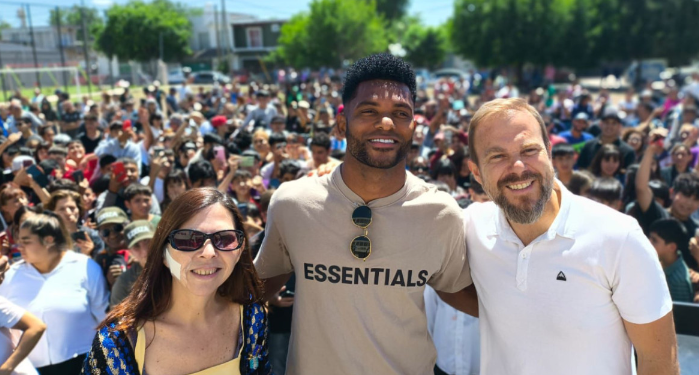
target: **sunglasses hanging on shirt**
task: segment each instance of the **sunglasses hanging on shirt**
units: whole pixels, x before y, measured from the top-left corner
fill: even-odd
[[[364,230],[364,234],[356,237],[350,242],[350,253],[356,258],[365,261],[371,253],[371,241],[368,236],[368,228],[372,222],[372,214],[371,209],[367,206],[363,205],[358,207],[353,211],[352,218],[352,222],[358,227]]]

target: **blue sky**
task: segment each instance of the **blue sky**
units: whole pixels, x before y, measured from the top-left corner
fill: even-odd
[[[226,7],[228,11],[252,14],[262,18],[287,18],[295,13],[306,10],[311,0],[226,0]],[[33,25],[47,25],[50,9],[56,6],[69,6],[80,3],[80,0],[0,0],[0,18],[14,26],[19,26],[20,22],[16,15],[21,3],[36,4],[31,9]],[[428,25],[437,25],[449,18],[453,10],[453,0],[411,0],[409,8],[409,14],[420,14],[424,22]],[[95,7],[101,10],[106,10],[113,3],[125,4],[129,0],[84,0],[86,5]],[[207,3],[217,4],[220,8],[221,1],[193,0],[178,0],[182,3],[192,6],[202,6]]]

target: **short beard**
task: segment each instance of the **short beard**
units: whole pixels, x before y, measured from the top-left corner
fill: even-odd
[[[547,172],[545,178],[540,174],[528,171],[526,171],[520,176],[513,174],[507,176],[498,182],[497,186],[494,190],[488,183],[483,185],[485,191],[490,198],[496,205],[502,209],[508,221],[519,224],[531,224],[536,222],[542,215],[546,205],[551,196],[553,188],[553,177],[552,172]],[[528,204],[529,207],[522,208],[515,204],[511,203],[501,191],[503,189],[507,189],[505,185],[532,178],[539,182],[540,188],[540,195],[533,204]]]
[[[366,143],[362,143],[358,138],[354,137],[349,128],[349,123],[346,130],[347,151],[357,160],[361,163],[372,168],[383,169],[390,169],[398,165],[402,161],[406,160],[407,155],[410,149],[411,143],[409,142],[400,143],[394,159],[382,161],[383,160],[376,160],[369,155]]]

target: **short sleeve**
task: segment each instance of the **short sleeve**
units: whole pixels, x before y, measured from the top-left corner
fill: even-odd
[[[109,305],[109,292],[107,288],[106,280],[99,265],[91,259],[87,259],[87,276],[88,294],[91,313],[97,323],[102,322],[106,316],[106,312]]]
[[[449,225],[441,235],[448,239],[444,243],[446,247],[442,261],[441,269],[431,277],[428,284],[436,290],[448,293],[454,293],[463,289],[472,284],[469,264],[466,255],[466,249],[465,228],[462,212],[458,210],[454,218],[448,221]]]
[[[672,310],[672,303],[667,283],[656,252],[639,227],[630,231],[619,252],[612,280],[612,298],[618,309],[622,318],[627,321],[636,324],[646,324],[660,319]]]
[[[280,227],[284,221],[280,216],[283,211],[283,207],[279,207],[285,202],[278,199],[279,190],[272,198],[268,211],[267,222],[265,228],[265,236],[258,254],[254,262],[255,266],[260,278],[265,279],[293,272],[293,268]]]
[[[22,308],[9,301],[7,298],[0,296],[0,327],[5,328],[11,328],[17,324],[26,311]]]

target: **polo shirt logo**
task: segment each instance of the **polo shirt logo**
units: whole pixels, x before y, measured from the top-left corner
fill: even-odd
[[[560,271],[557,276],[556,280],[565,281],[567,281],[565,274],[561,271]]]

